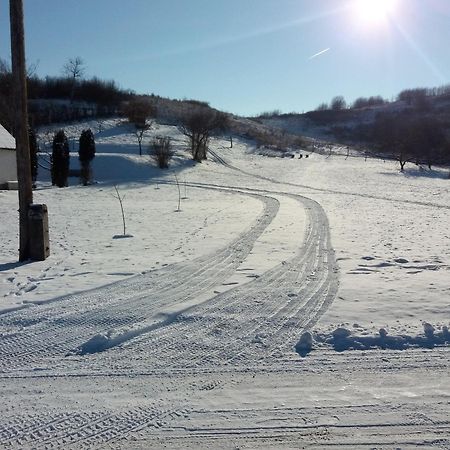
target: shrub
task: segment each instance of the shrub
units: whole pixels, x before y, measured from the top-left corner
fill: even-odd
[[[149,154],[161,169],[169,167],[169,163],[173,156],[172,145],[169,137],[156,137],[150,146],[149,150]]]
[[[95,141],[93,133],[90,129],[82,130],[79,141],[79,158],[81,166],[80,178],[82,182],[85,186],[91,182],[92,178],[92,171],[90,165],[95,156]]]
[[[66,187],[68,184],[68,179],[70,160],[69,147],[68,140],[63,130],[59,130],[54,136],[53,141],[53,147],[51,159],[51,171],[52,185],[55,185],[59,187]]]

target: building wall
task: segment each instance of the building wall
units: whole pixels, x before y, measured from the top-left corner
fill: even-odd
[[[0,185],[1,185],[9,181],[16,181],[17,179],[16,151],[10,150],[0,149]]]

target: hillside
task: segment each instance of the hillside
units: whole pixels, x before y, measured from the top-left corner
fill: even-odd
[[[290,133],[324,141],[328,141],[348,145],[361,145],[365,146],[373,144],[373,138],[368,132],[379,117],[387,116],[392,117],[408,114],[408,116],[419,118],[430,118],[435,121],[442,123],[450,137],[450,95],[445,88],[443,93],[428,93],[424,90],[416,90],[404,91],[403,95],[399,93],[399,100],[371,106],[359,107],[352,107],[347,109],[337,110],[328,109],[313,111],[302,114],[289,114],[265,115],[255,119],[257,122],[278,128]]]
[[[447,171],[439,168],[431,171],[410,166],[400,173],[396,162],[350,155],[309,153],[303,148],[293,151],[293,158],[263,157],[255,141],[234,136],[232,148],[228,136],[212,138],[208,160],[194,165],[184,137],[175,126],[158,121],[144,138],[146,147],[156,135],[171,136],[175,154],[169,170],[159,170],[147,155],[140,156],[133,128],[118,117],[107,120],[73,123],[64,127],[70,139],[72,167],[77,165],[77,138],[87,126],[95,131],[94,185],[82,186],[72,177],[67,188],[52,187],[47,172],[41,170],[34,195],[35,202],[48,204],[52,255],[43,262],[17,264],[17,193],[0,190],[0,369],[2,406],[0,441],[7,448],[112,448],[262,448],[329,447],[446,448],[450,445],[449,306],[450,237],[447,231],[450,218],[450,191]],[[127,238],[122,235],[122,219],[114,185],[124,197]],[[40,129],[39,140],[44,143],[60,125]]]

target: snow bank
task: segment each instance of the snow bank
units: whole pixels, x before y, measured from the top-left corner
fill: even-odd
[[[370,336],[364,335],[352,335],[351,330],[341,327],[336,328],[332,333],[318,333],[313,337],[317,347],[331,347],[336,351],[340,352],[348,350],[359,350],[363,351],[375,349],[404,350],[412,348],[429,348],[450,346],[450,333],[447,326],[441,326],[437,333],[434,326],[429,323],[425,322],[422,324],[424,333],[415,336],[405,335],[397,335],[389,336],[385,328],[381,328],[377,335]],[[313,348],[313,340],[312,335],[308,332],[304,332],[295,347],[296,352],[303,357],[307,355]]]

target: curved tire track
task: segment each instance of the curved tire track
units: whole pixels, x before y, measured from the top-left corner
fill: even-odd
[[[289,260],[263,273],[260,277],[214,297],[180,314],[173,322],[140,335],[116,349],[97,354],[91,358],[81,358],[84,370],[112,367],[133,367],[133,358],[141,359],[155,370],[202,368],[207,371],[219,367],[243,367],[272,361],[277,353],[291,353],[297,335],[314,324],[333,301],[339,283],[326,214],[317,202],[301,196],[290,195],[307,211],[308,225],[304,237],[300,236],[296,255]],[[163,307],[193,298],[219,284],[233,274],[278,212],[278,201],[266,194],[225,187],[216,187],[265,199],[265,210],[255,225],[226,248],[206,257],[114,284],[106,288],[68,297],[56,303],[0,316],[0,326],[13,328],[11,334],[0,337],[0,370],[10,374],[12,370],[30,368],[30,363],[46,361],[52,362],[94,333],[143,323]],[[183,415],[183,408],[151,406],[126,409],[122,411],[91,411],[32,416],[29,423],[20,416],[11,417],[0,429],[0,439],[8,445],[37,448],[61,447],[86,448],[123,442],[126,437],[142,430],[155,431]],[[264,334],[264,345],[254,341],[256,335]]]
[[[297,253],[292,259],[269,270],[253,281],[234,288],[180,314],[174,321],[148,333],[144,333],[125,346],[130,352],[155,364],[188,367],[203,367],[210,364],[219,365],[268,358],[278,351],[290,352],[301,332],[313,326],[332,302],[337,292],[338,282],[336,263],[330,241],[329,229],[326,214],[317,202],[300,196],[290,195],[304,206],[308,213],[309,225]],[[102,366],[110,359],[116,361],[123,356],[113,351],[99,356]],[[253,346],[255,337],[261,334],[265,335],[264,347]],[[179,358],[182,353],[188,358]]]
[[[249,195],[263,201],[265,208],[252,227],[242,234],[226,247],[214,253],[174,267],[170,266],[163,270],[136,277],[79,295],[72,295],[55,303],[13,312],[0,317],[0,329],[6,330],[0,338],[0,371],[25,367],[34,361],[53,356],[63,356],[69,351],[75,348],[94,335],[126,327],[134,327],[156,315],[162,308],[194,298],[200,294],[208,291],[229,277],[250,252],[254,243],[272,221],[278,212],[279,205],[276,199],[258,194],[251,194],[232,191],[240,195]]]

